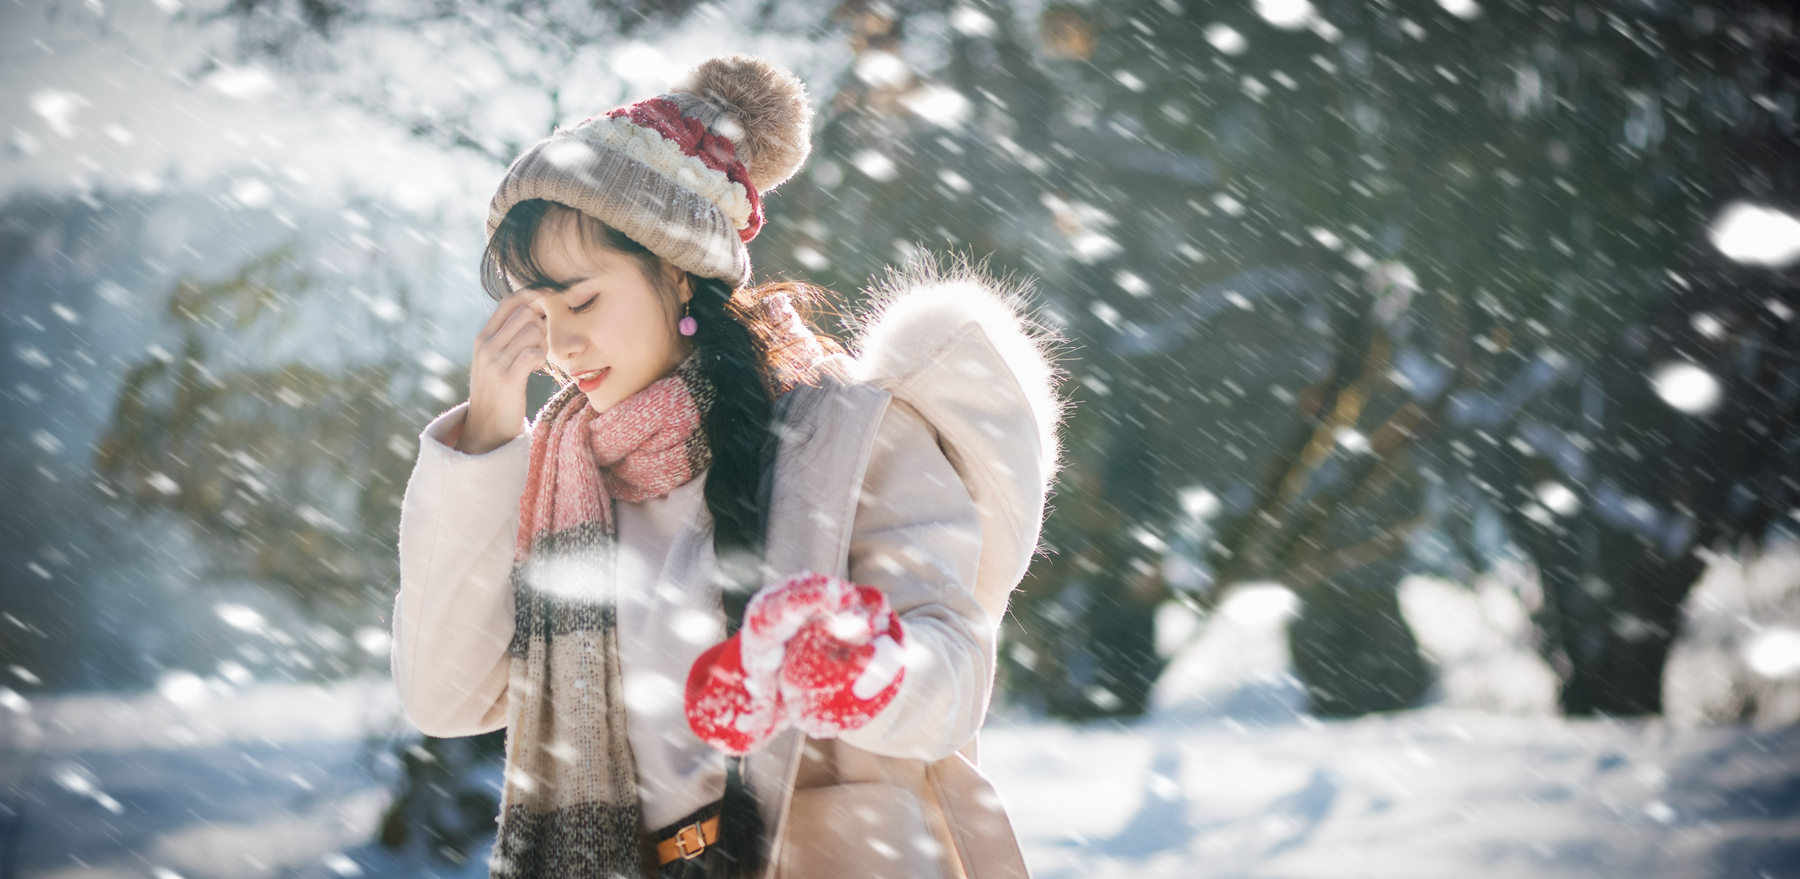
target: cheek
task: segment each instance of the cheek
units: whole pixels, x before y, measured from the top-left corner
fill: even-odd
[[[598,308],[587,314],[575,316],[577,323],[570,327],[570,331],[580,333],[585,340],[587,350],[594,352],[621,374],[638,375],[655,368],[658,352],[666,347],[665,334],[651,315],[638,306],[621,304],[610,308]]]
[[[650,366],[664,358],[672,346],[672,328],[666,312],[657,301],[637,301],[630,310],[630,315],[621,325],[629,325],[632,329],[621,342]]]

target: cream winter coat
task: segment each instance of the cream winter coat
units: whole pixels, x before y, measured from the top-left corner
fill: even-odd
[[[861,358],[833,357],[778,404],[786,419],[777,461],[766,556],[771,585],[801,571],[828,573],[883,589],[908,630],[908,671],[898,698],[868,725],[833,742],[786,731],[746,759],[746,770],[774,842],[771,873],[777,879],[824,877],[1025,877],[1024,865],[998,798],[974,766],[974,737],[991,697],[998,623],[1037,543],[1047,487],[1056,463],[1054,371],[1037,341],[1026,333],[1014,299],[974,276],[901,280],[884,290],[855,344]],[[396,603],[393,671],[406,711],[428,735],[470,735],[504,726],[512,601],[506,582],[526,464],[525,437],[487,455],[479,467],[446,446],[462,416],[459,408],[429,426],[404,502],[400,539],[401,589]],[[710,521],[696,491],[676,490],[661,509],[687,519],[671,541],[648,548],[666,560],[654,579],[657,595],[704,590],[710,581]],[[669,774],[680,787],[681,750],[664,760],[651,737],[685,720],[636,716],[628,688],[628,722],[643,784]],[[671,642],[668,650],[635,653],[639,665],[680,673],[705,646]],[[619,535],[624,550],[633,544],[633,520],[620,504]]]

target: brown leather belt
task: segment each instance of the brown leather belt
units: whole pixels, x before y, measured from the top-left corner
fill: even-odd
[[[660,864],[667,864],[677,859],[692,860],[718,841],[720,818],[716,815],[707,819],[683,826],[671,837],[656,844],[656,849]]]

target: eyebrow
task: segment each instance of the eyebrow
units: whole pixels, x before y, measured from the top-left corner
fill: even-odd
[[[592,278],[582,276],[560,281],[552,279],[546,284],[536,285],[532,287],[522,289],[543,289],[550,295],[562,295],[570,289],[587,281]]]

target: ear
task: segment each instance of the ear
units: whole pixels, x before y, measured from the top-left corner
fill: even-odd
[[[677,294],[676,305],[682,305],[692,300],[693,290],[690,275],[684,270],[665,261],[662,269],[669,274]]]

